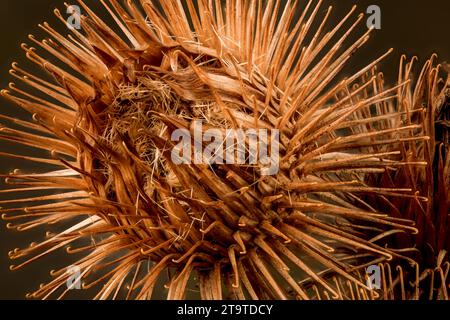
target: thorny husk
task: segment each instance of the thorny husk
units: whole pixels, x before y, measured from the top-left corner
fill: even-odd
[[[260,299],[308,299],[395,298],[391,283],[380,292],[369,290],[363,274],[367,265],[415,265],[418,270],[440,275],[437,296],[447,298],[449,233],[448,228],[448,139],[436,144],[434,125],[445,91],[431,60],[426,65],[413,92],[409,65],[401,69],[398,86],[386,89],[377,65],[391,50],[356,73],[344,78],[340,72],[355,51],[369,40],[370,29],[348,48],[343,45],[363,17],[352,18],[355,7],[333,28],[327,26],[331,7],[322,15],[319,2],[288,3],[282,8],[279,1],[149,1],[101,1],[121,29],[120,36],[80,0],[83,10],[82,31],[74,30],[66,38],[45,23],[40,26],[51,38],[40,41],[31,36],[31,40],[60,62],[51,62],[24,44],[27,57],[55,78],[51,83],[14,65],[11,75],[35,90],[26,92],[13,85],[1,94],[33,115],[34,122],[7,118],[24,130],[2,127],[0,138],[52,152],[48,158],[2,153],[2,155],[50,165],[54,169],[38,173],[13,172],[5,176],[12,188],[5,193],[24,193],[23,199],[1,201],[12,207],[2,210],[9,227],[20,231],[73,220],[71,228],[48,234],[46,240],[10,252],[11,259],[24,259],[10,269],[15,270],[63,247],[70,253],[85,253],[84,257],[74,263],[80,268],[84,288],[98,287],[96,298],[150,299],[159,281],[167,283],[167,299],[183,299],[190,290],[203,299],[241,298]],[[276,176],[262,176],[259,166],[216,165],[174,165],[171,161],[171,133],[178,128],[192,130],[193,120],[204,120],[205,128],[261,128],[281,130],[281,169]],[[53,279],[28,296],[32,298],[64,297],[71,289],[66,287],[68,266],[52,273]],[[417,287],[400,289],[401,298],[419,297],[411,294]],[[27,191],[47,191],[47,196],[29,197]],[[395,281],[410,285],[407,271]],[[448,125],[445,111],[436,125]],[[317,18],[321,22],[315,31],[310,27]],[[57,9],[54,14],[66,23]],[[434,250],[425,252],[428,242]]]

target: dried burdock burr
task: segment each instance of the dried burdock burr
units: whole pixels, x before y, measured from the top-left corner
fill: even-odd
[[[404,255],[404,259],[379,263],[379,288],[368,290],[356,286],[330,272],[328,279],[336,283],[346,299],[416,300],[420,299],[441,300],[448,300],[450,287],[450,261],[448,255],[450,251],[450,187],[449,102],[449,89],[450,85],[447,68],[441,65],[436,65],[436,58],[434,54],[424,65],[417,77],[413,73],[416,57],[407,62],[405,56],[401,58],[399,73],[399,84],[409,80],[408,85],[400,89],[396,101],[389,108],[397,108],[401,115],[398,120],[410,125],[419,123],[420,127],[414,134],[415,138],[402,141],[402,154],[404,159],[411,162],[424,161],[428,165],[411,167],[407,165],[394,171],[386,171],[384,174],[368,178],[374,183],[388,187],[413,186],[417,196],[413,201],[399,198],[392,199],[391,205],[395,210],[391,212],[394,217],[412,220],[419,232],[415,235],[407,235],[403,233],[393,233],[384,239],[384,245],[393,248]],[[326,297],[327,292],[316,290],[316,297]],[[365,272],[357,271],[357,277],[364,280]],[[398,126],[391,117],[389,126]]]
[[[167,299],[182,299],[188,294],[205,299],[303,299],[318,298],[318,291],[333,299],[348,298],[335,280],[340,277],[362,292],[368,288],[364,278],[358,276],[367,265],[411,258],[403,255],[411,245],[392,247],[386,239],[399,233],[417,234],[414,217],[398,215],[395,200],[426,206],[427,196],[422,196],[412,178],[379,183],[381,179],[406,170],[421,171],[430,164],[404,145],[427,138],[424,121],[403,121],[406,111],[395,103],[408,87],[409,79],[402,79],[398,85],[384,90],[376,66],[390,51],[347,78],[341,72],[356,50],[368,41],[371,29],[346,48],[345,41],[362,20],[362,15],[354,17],[355,7],[336,25],[329,29],[327,22],[332,10],[320,11],[321,1],[289,2],[283,7],[279,1],[149,1],[100,1],[117,24],[111,27],[80,0],[82,30],[73,29],[67,38],[45,23],[40,26],[51,37],[41,41],[29,36],[40,50],[23,45],[27,57],[54,78],[51,82],[29,73],[14,63],[11,74],[33,91],[12,86],[1,94],[33,115],[33,121],[6,118],[23,130],[2,127],[0,138],[50,152],[46,157],[2,153],[6,156],[37,162],[53,169],[35,173],[15,171],[6,176],[10,194],[23,194],[23,198],[2,201],[4,218],[9,228],[23,231],[52,224],[71,224],[43,240],[10,252],[11,259],[20,261],[10,267],[13,271],[61,248],[84,256],[72,264],[79,268],[83,288],[98,287],[97,299],[150,299],[161,282],[165,284]],[[202,121],[204,130],[255,129],[279,130],[279,172],[264,176],[261,164],[175,164],[171,155],[176,144],[171,138],[177,129],[192,132],[197,121]],[[30,294],[30,298],[63,298],[72,288],[66,284],[71,275],[70,266],[51,272],[53,279]],[[48,195],[30,197],[28,191],[41,191]],[[65,18],[55,9],[56,16],[66,25]],[[245,149],[249,149],[249,140],[244,140]]]
[[[415,248],[407,255],[412,259],[411,263],[385,263],[383,267],[381,291],[384,299],[429,299],[448,300],[450,288],[450,260],[448,255],[450,251],[450,169],[449,119],[450,115],[449,104],[449,96],[450,82],[446,65],[436,65],[436,56],[434,55],[425,63],[417,78],[412,74],[417,58],[406,63],[403,56],[400,64],[399,82],[409,79],[411,85],[405,86],[398,96],[398,106],[408,114],[405,118],[406,123],[417,123],[422,125],[422,134],[429,138],[418,142],[410,142],[403,145],[405,155],[409,160],[426,161],[427,166],[412,168],[405,167],[389,178],[395,179],[406,185],[411,182],[418,193],[428,198],[425,203],[418,200],[406,203],[398,198],[394,203],[398,210],[395,216],[413,220],[420,233],[412,237],[399,237],[390,239],[391,245],[398,247],[411,247]]]

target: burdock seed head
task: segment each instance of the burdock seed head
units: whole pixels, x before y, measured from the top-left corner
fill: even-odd
[[[347,78],[341,72],[355,51],[369,40],[370,29],[347,48],[345,41],[362,20],[362,15],[353,18],[354,8],[336,25],[329,28],[327,23],[331,10],[320,11],[320,1],[287,3],[284,7],[277,1],[150,1],[100,1],[117,24],[110,27],[81,0],[81,30],[73,29],[67,38],[45,23],[39,26],[51,37],[40,41],[30,35],[30,40],[50,54],[48,59],[29,46],[23,45],[27,57],[53,77],[53,81],[31,74],[14,64],[11,74],[34,91],[22,90],[13,85],[1,94],[33,115],[33,121],[6,118],[23,129],[2,128],[0,138],[50,152],[46,158],[21,154],[3,155],[35,162],[52,168],[38,173],[14,172],[6,176],[12,192],[24,194],[23,198],[2,201],[12,207],[2,211],[9,228],[23,231],[51,224],[71,225],[26,248],[10,251],[10,258],[19,261],[10,269],[15,270],[61,248],[84,256],[75,262],[83,288],[98,287],[97,299],[117,298],[150,299],[160,283],[165,284],[168,299],[185,299],[187,292],[203,299],[240,298],[263,299],[318,298],[319,293],[332,298],[344,299],[349,297],[328,274],[338,275],[358,289],[369,289],[360,272],[368,265],[403,257],[403,251],[387,246],[387,238],[399,233],[417,233],[409,217],[396,217],[394,199],[423,202],[428,200],[415,193],[417,186],[409,180],[379,184],[377,179],[405,167],[413,169],[428,164],[409,155],[403,147],[403,142],[424,138],[423,124],[404,121],[405,110],[395,103],[409,79],[388,90],[382,87],[383,79],[375,67],[385,54]],[[279,130],[279,170],[273,175],[263,174],[263,163],[174,163],[172,153],[177,144],[171,137],[179,130],[194,134],[195,124],[201,120],[204,130]],[[62,297],[70,291],[71,265],[51,273],[53,279],[28,296],[34,298]],[[30,197],[26,192],[39,190],[48,195]],[[193,138],[191,146],[207,144]],[[244,139],[245,150],[250,150],[250,139]],[[60,12],[55,10],[55,15],[67,24]]]
[[[409,61],[403,55],[400,63],[398,83],[409,83],[400,89],[395,101],[389,101],[398,107],[400,118],[390,117],[385,124],[394,128],[398,125],[395,121],[400,120],[410,126],[414,132],[413,136],[402,140],[401,147],[403,160],[410,162],[420,162],[424,165],[416,166],[406,165],[395,170],[388,170],[382,174],[369,177],[370,183],[391,187],[407,187],[412,185],[416,192],[413,198],[395,197],[390,204],[393,209],[391,213],[393,217],[412,220],[418,230],[418,234],[412,235],[393,230],[384,240],[385,245],[402,254],[404,259],[380,262],[375,267],[379,268],[378,287],[371,290],[362,289],[350,283],[342,276],[330,273],[325,277],[336,284],[345,297],[351,299],[417,300],[421,299],[440,300],[448,300],[450,284],[450,262],[448,254],[450,250],[450,182],[449,97],[450,79],[445,65],[436,65],[436,57],[434,54],[424,65],[419,74],[415,76],[413,71],[417,61],[416,57]],[[317,290],[317,297],[326,298],[326,291]],[[382,201],[373,206],[380,211],[384,206]],[[366,275],[364,270],[356,272],[362,278]],[[381,150],[386,150],[387,145],[380,145]]]

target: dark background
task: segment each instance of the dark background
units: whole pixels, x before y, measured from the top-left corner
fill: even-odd
[[[397,73],[399,57],[403,53],[409,56],[417,55],[421,65],[432,53],[437,53],[440,61],[450,61],[450,0],[413,0],[325,0],[321,10],[321,17],[328,6],[332,4],[334,8],[329,25],[336,23],[354,4],[358,5],[357,12],[365,12],[368,6],[374,4],[380,6],[382,13],[382,29],[376,31],[367,45],[356,54],[346,72],[351,72],[360,68],[383,53],[391,47],[395,49],[394,53],[380,65],[388,81],[394,81]],[[20,45],[23,41],[28,43],[27,34],[34,34],[40,38],[44,34],[36,27],[39,22],[47,21],[58,30],[62,30],[62,24],[52,15],[53,8],[57,7],[64,13],[64,0],[1,0],[0,13],[0,88],[4,88],[13,80],[8,71],[12,62],[17,61],[28,70],[33,70],[33,65],[27,63]],[[24,233],[12,232],[6,229],[5,223],[0,221],[0,299],[23,299],[26,293],[38,287],[40,283],[50,280],[49,271],[70,263],[63,251],[41,259],[19,271],[9,272],[8,250],[26,246],[32,241],[40,241],[45,231],[41,229]],[[32,165],[28,162],[0,158],[0,173],[6,173],[18,167],[31,171],[40,171],[36,165]],[[27,117],[24,113],[6,101],[0,100],[0,113],[16,117]],[[17,151],[19,147],[0,141],[0,151],[7,152],[13,150]],[[85,0],[95,9],[100,7],[97,0]],[[83,292],[77,292],[72,298],[83,298]],[[365,22],[358,31],[365,32]],[[35,152],[30,149],[19,148],[26,152]],[[0,200],[4,198],[0,193]]]

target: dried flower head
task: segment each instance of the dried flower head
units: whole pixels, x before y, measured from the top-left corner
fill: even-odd
[[[404,248],[389,246],[392,235],[418,233],[411,215],[398,215],[398,201],[424,206],[429,197],[416,194],[419,189],[414,179],[389,179],[397,173],[428,168],[427,159],[419,158],[410,147],[428,138],[422,121],[407,121],[421,111],[399,105],[410,79],[406,77],[394,88],[383,89],[383,77],[375,67],[385,54],[354,74],[344,78],[341,72],[355,51],[368,41],[371,29],[346,48],[345,41],[362,20],[362,14],[353,19],[354,7],[335,27],[327,28],[331,7],[321,17],[320,1],[287,3],[283,8],[279,1],[205,1],[180,0],[100,1],[118,25],[110,27],[82,1],[81,31],[73,29],[67,38],[45,23],[40,26],[51,38],[40,41],[30,35],[30,40],[54,57],[46,59],[36,49],[23,45],[27,57],[53,77],[53,82],[29,73],[14,64],[11,74],[40,94],[12,86],[1,94],[33,115],[34,122],[4,117],[24,129],[1,128],[0,138],[51,152],[48,157],[32,157],[20,154],[2,154],[47,165],[53,168],[39,173],[14,172],[6,176],[12,192],[25,194],[20,200],[6,200],[2,204],[18,204],[2,211],[9,228],[25,231],[42,225],[72,223],[69,227],[23,249],[12,250],[9,257],[22,260],[10,269],[15,270],[61,248],[85,255],[76,262],[84,288],[98,287],[96,298],[150,299],[161,282],[166,285],[168,299],[183,299],[187,293],[206,299],[237,298],[305,299],[318,298],[319,293],[332,298],[349,298],[336,281],[336,275],[362,291],[369,289],[360,271],[368,265],[403,258]],[[202,121],[205,129],[277,129],[280,133],[280,169],[276,175],[262,175],[262,164],[175,164],[170,154],[176,144],[170,138],[177,128],[192,132],[195,121]],[[52,272],[53,279],[28,296],[35,298],[64,297],[71,288],[66,286],[70,266]],[[30,197],[28,191],[43,191],[46,195]],[[57,9],[55,15],[67,23]]]
[[[417,80],[412,71],[417,59],[406,62],[406,57],[402,56],[399,71],[399,84],[409,80],[409,85],[399,90],[395,103],[402,112],[404,122],[408,124],[420,124],[420,130],[414,134],[419,138],[407,139],[402,143],[404,160],[427,162],[425,166],[405,166],[386,175],[378,175],[373,182],[386,186],[413,186],[417,196],[413,201],[397,198],[392,203],[394,209],[391,214],[395,217],[413,220],[419,232],[415,236],[398,233],[385,238],[387,246],[395,248],[404,255],[404,259],[379,263],[380,273],[380,287],[375,290],[367,290],[353,285],[340,276],[330,273],[327,278],[337,284],[346,299],[359,299],[410,300],[427,299],[448,300],[450,284],[450,260],[448,254],[450,250],[450,180],[449,99],[450,78],[447,70],[440,65],[435,65],[436,56],[432,56],[424,65]],[[325,299],[327,293],[316,289],[316,297]],[[365,274],[357,271],[357,276],[363,279]]]

